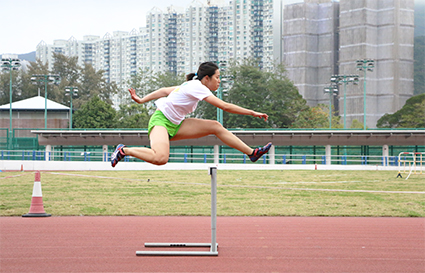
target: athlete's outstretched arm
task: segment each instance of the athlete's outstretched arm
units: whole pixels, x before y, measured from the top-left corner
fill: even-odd
[[[257,112],[249,109],[247,109],[231,103],[228,103],[220,99],[213,95],[211,95],[206,98],[203,100],[227,112],[235,114],[248,115],[249,115],[260,118],[264,118],[266,122],[268,118],[268,115],[264,113]]]
[[[168,96],[176,87],[177,86],[172,86],[174,87],[167,87],[161,88],[157,90],[150,93],[142,98],[141,98],[135,94],[135,89],[131,88],[129,90],[132,99],[136,102],[140,104],[142,104],[159,98]]]

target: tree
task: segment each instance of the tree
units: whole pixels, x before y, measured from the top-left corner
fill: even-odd
[[[243,64],[234,63],[230,65],[227,71],[224,71],[222,78],[228,78],[233,82],[223,99],[228,102],[259,112],[267,113],[269,116],[268,122],[251,116],[237,115],[224,112],[223,117],[224,126],[228,128],[288,128],[296,119],[298,114],[304,109],[308,109],[306,102],[299,93],[297,89],[289,79],[284,75],[285,71],[282,66],[276,66],[275,70],[271,72],[264,71],[259,68],[255,60],[244,60]],[[199,104],[199,108],[195,115],[203,118],[212,119],[216,119],[216,108],[204,102]]]
[[[179,75],[169,72],[163,72],[153,73],[152,71],[139,69],[137,73],[131,76],[130,80],[127,82],[129,86],[135,89],[137,94],[142,97],[162,87],[177,86],[181,85],[185,80],[184,74]],[[122,101],[126,103],[131,103],[132,101],[127,90],[123,90],[123,96]]]
[[[149,121],[150,117],[148,109],[143,105],[134,103],[129,105],[121,105],[119,110],[117,114],[117,127],[122,128],[147,128]]]
[[[91,64],[86,63],[82,67],[78,65],[78,57],[69,57],[62,54],[54,53],[55,62],[52,71],[47,71],[48,64],[43,65],[38,59],[37,62],[32,62],[29,71],[29,78],[33,74],[58,74],[61,78],[60,86],[48,86],[48,98],[62,104],[69,105],[69,97],[65,96],[65,86],[73,86],[79,88],[78,97],[73,98],[73,108],[77,109],[84,103],[94,96],[99,96],[100,99],[110,104],[112,103],[112,96],[117,93],[117,87],[115,83],[107,83],[103,76],[104,71],[102,70],[96,71]]]
[[[17,100],[21,100],[33,97],[37,95],[44,96],[45,90],[44,84],[40,84],[34,85],[31,80],[32,75],[42,75],[51,74],[48,68],[48,64],[43,64],[39,59],[34,62],[30,62],[28,66],[26,71],[22,69],[22,80],[21,84],[22,92]],[[51,94],[52,86],[48,84],[48,96],[50,100]]]
[[[42,71],[48,71],[47,67],[42,66],[41,62],[37,60],[37,62],[30,62],[26,70],[22,69],[21,74],[22,79],[21,81],[21,85],[22,91],[19,95],[19,99],[17,100],[21,100],[33,97],[38,95],[43,96],[44,96],[44,85],[38,84],[39,85],[34,85],[31,80],[32,75],[37,74],[42,74]]]
[[[151,81],[152,81],[149,86],[153,89],[152,91],[162,87],[174,86],[178,86],[182,84],[185,80],[185,76],[183,74],[177,75],[171,72],[165,72],[163,73],[157,73],[152,76]]]
[[[51,74],[56,74],[60,76],[60,82],[58,86],[52,86],[48,93],[49,99],[53,100],[62,104],[69,105],[69,97],[65,96],[65,91],[64,91],[67,86],[79,87],[79,81],[81,73],[81,68],[78,64],[78,57],[74,56],[74,57],[67,56],[63,54],[59,53],[53,53],[53,60],[54,58],[53,69]],[[78,100],[75,105],[78,107]],[[73,103],[74,106],[74,100]]]
[[[83,103],[88,101],[91,97],[96,96],[110,104],[112,103],[112,98],[117,92],[117,87],[114,82],[108,83],[103,77],[104,70],[96,71],[91,64],[86,64],[82,67],[78,65],[78,61],[77,57],[69,57],[62,54],[54,53],[55,62],[51,71],[48,69],[49,63],[44,64],[38,59],[28,65],[27,70],[21,69],[17,72],[13,70],[13,101],[21,100],[35,96],[39,94],[44,97],[45,88],[44,84],[33,85],[31,81],[32,75],[41,75],[56,74],[60,75],[61,80],[59,85],[47,85],[47,98],[54,101],[65,105],[69,105],[69,97],[65,95],[65,86],[73,86],[79,88],[79,97],[73,99],[73,108],[78,109]],[[9,103],[9,73],[2,73],[0,76],[0,104],[4,104]]]
[[[118,89],[115,82],[109,83],[103,78],[104,71],[102,70],[96,71],[91,64],[85,63],[82,67],[78,65],[78,57],[69,57],[62,54],[54,54],[55,61],[54,66],[53,73],[61,75],[61,83],[57,88],[53,88],[50,98],[63,104],[69,105],[70,98],[66,96],[64,91],[67,86],[73,86],[78,88],[78,96],[73,99],[73,108],[77,109],[91,98],[97,96],[103,101],[109,104],[112,104],[112,97],[116,94]]]
[[[54,64],[53,65],[53,71],[60,76],[62,81],[66,81],[68,84],[72,85],[76,84],[80,76],[81,68],[78,64],[78,57],[76,56],[71,57],[58,53],[53,53]]]
[[[356,119],[352,120],[352,122],[350,128],[353,129],[362,129],[364,128],[364,124],[358,120]]]
[[[111,105],[113,95],[117,94],[117,86],[115,82],[107,83],[103,76],[104,71],[102,70],[96,71],[91,64],[86,64],[81,69],[79,83],[79,97],[74,101],[77,108],[89,99],[94,96],[98,96],[101,100]]]
[[[116,112],[111,105],[101,100],[99,96],[95,95],[88,101],[82,105],[81,105],[80,109],[75,112],[73,118],[73,124],[75,128],[115,128],[115,122]]]
[[[379,119],[377,123],[377,128],[425,128],[425,94],[419,94],[408,99],[403,107],[398,111],[393,114],[386,114]]]
[[[299,113],[294,123],[291,124],[290,128],[329,128],[329,106],[324,104],[320,104],[316,106],[304,109]],[[333,114],[332,117],[332,128],[342,128],[341,120],[340,116]]]
[[[0,105],[7,104],[11,103],[10,102],[10,71],[6,71],[8,72],[2,73],[0,75]],[[20,75],[19,77],[19,72],[15,71],[12,70],[12,102],[16,101],[22,91],[20,83],[21,79]]]
[[[147,128],[150,116],[148,115],[156,108],[153,102],[140,105],[132,101],[128,91],[127,90],[123,90],[120,108],[117,114],[118,125],[116,126],[123,128]],[[175,75],[169,72],[159,73],[153,73],[148,70],[139,70],[139,72],[132,76],[128,82],[131,87],[136,89],[136,91],[140,97],[142,97],[151,92],[161,87],[176,86],[180,85],[184,80],[183,75]]]
[[[149,85],[151,85],[153,75],[152,71],[151,71],[147,69],[143,70],[140,68],[138,72],[135,74],[131,75],[130,79],[127,82],[128,85],[136,90],[136,93],[141,97],[142,97],[153,91],[153,88]],[[130,102],[131,100],[130,96],[128,96],[128,91],[126,90],[125,89],[122,95],[123,97],[122,101],[125,101]]]
[[[35,96],[38,92],[38,88],[40,88],[40,94],[44,96],[44,86],[36,86],[31,83],[31,75],[36,74],[43,74],[43,72],[48,71],[48,68],[39,61],[35,62],[31,62],[26,71],[22,66],[18,71],[12,71],[12,100],[13,102],[29,98]],[[10,71],[5,72],[0,74],[0,105],[9,103],[10,95]]]

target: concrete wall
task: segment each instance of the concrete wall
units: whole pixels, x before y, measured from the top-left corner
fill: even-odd
[[[320,103],[328,104],[328,95],[323,94],[323,87],[329,86],[331,74],[360,74],[360,80],[359,85],[347,84],[346,102],[347,128],[355,118],[363,123],[363,92],[363,72],[356,70],[356,59],[375,59],[375,70],[366,74],[367,84],[366,88],[367,126],[375,129],[377,120],[386,113],[393,113],[399,110],[413,94],[413,68],[414,0],[342,0],[338,3],[324,0],[307,0],[302,3],[288,5],[284,6],[283,31],[283,41],[284,63],[288,71],[288,75],[298,88],[300,93],[310,106],[314,106]],[[343,104],[344,92],[344,87],[340,85],[340,93],[336,106],[341,116],[344,112]]]
[[[335,74],[336,53],[335,40],[336,29],[338,21],[337,14],[338,3],[333,3],[329,1],[308,1],[308,3],[300,3],[285,6],[284,13],[283,43],[284,51],[284,62],[288,71],[289,78],[294,81],[300,92],[310,106],[314,106],[320,103],[328,103],[328,96],[323,93],[323,87],[328,86],[330,75]]]
[[[354,118],[363,122],[363,84],[364,72],[356,71],[356,59],[375,59],[375,71],[366,73],[366,97],[367,127],[376,127],[376,123],[380,117],[386,113],[393,113],[399,110],[413,94],[413,64],[414,0],[340,0],[340,30],[339,69],[340,74],[359,74],[361,80],[358,86],[351,85],[347,86],[347,124],[351,123]],[[341,114],[343,111],[343,98],[340,96]]]

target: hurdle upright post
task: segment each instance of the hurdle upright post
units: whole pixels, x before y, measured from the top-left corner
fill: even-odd
[[[217,248],[216,237],[216,231],[217,209],[217,167],[210,167],[209,169],[209,173],[211,176],[211,252],[213,253],[217,253],[218,256]]]
[[[211,251],[136,251],[136,256],[218,256],[218,245],[216,241],[216,230],[217,208],[217,167],[212,165],[209,169],[209,174],[211,177],[211,243],[145,243],[145,247],[167,247],[171,248],[198,247],[209,247]]]

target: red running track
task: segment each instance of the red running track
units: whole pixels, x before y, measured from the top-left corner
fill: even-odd
[[[425,272],[425,218],[390,218],[296,217],[218,217],[217,226],[218,257],[164,257],[136,256],[136,251],[145,250],[144,242],[186,242],[206,243],[210,242],[210,217],[89,217],[78,217],[23,218],[19,217],[0,217],[0,272],[7,272]]]

